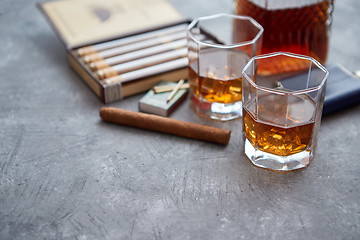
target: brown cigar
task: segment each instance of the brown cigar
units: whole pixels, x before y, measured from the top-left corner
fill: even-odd
[[[142,113],[138,112],[134,112],[122,109],[109,107],[104,107],[100,109],[100,116],[104,121],[134,127],[165,133],[188,138],[211,142],[227,145],[229,141],[230,137],[231,131],[208,126],[181,121],[173,119],[150,114]]]

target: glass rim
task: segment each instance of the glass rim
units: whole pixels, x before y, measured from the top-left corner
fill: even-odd
[[[260,38],[263,33],[264,30],[262,26],[256,21],[251,17],[248,16],[236,15],[225,13],[221,13],[217,14],[200,17],[195,19],[188,25],[187,30],[187,36],[191,38],[192,40],[198,44],[211,47],[218,48],[229,49],[239,47],[241,47],[253,44]],[[195,37],[191,32],[190,30],[197,24],[201,21],[218,18],[221,17],[225,17],[238,19],[247,20],[252,24],[259,30],[255,37],[252,40],[234,44],[229,44],[231,45],[224,44],[212,43],[204,42],[195,38]]]
[[[308,93],[319,90],[323,87],[327,79],[329,74],[328,70],[312,57],[293,53],[283,52],[275,52],[273,53],[265,54],[252,57],[243,69],[242,74],[251,85],[257,89],[258,89],[271,93],[283,95],[296,95]],[[308,60],[313,63],[321,70],[325,73],[325,76],[322,78],[321,83],[314,87],[309,88],[301,90],[291,91],[292,92],[282,90],[280,89],[275,89],[261,86],[255,83],[245,72],[253,63],[255,60],[267,58],[276,56],[280,56],[281,55],[296,58],[307,60]]]

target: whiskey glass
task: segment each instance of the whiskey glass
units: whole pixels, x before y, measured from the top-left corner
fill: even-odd
[[[311,57],[283,52],[279,52],[270,54],[255,56],[248,63],[243,70],[243,127],[244,149],[245,154],[254,165],[263,168],[280,172],[300,169],[308,166],[314,155],[321,119],[328,71],[317,61]],[[288,63],[278,68],[278,74],[274,75],[263,74],[267,64],[275,61]],[[301,63],[303,67],[301,71],[288,71],[287,65],[297,59],[296,64]]]
[[[256,21],[249,17],[226,14],[219,14],[210,16],[198,18],[191,22],[187,30],[190,92],[192,106],[196,113],[207,118],[225,121],[241,117],[242,113],[242,69],[252,57],[259,53],[263,28]],[[235,42],[233,34],[236,30],[237,38]]]

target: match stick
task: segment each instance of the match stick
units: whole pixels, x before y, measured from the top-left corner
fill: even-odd
[[[154,93],[158,94],[159,93],[168,92],[173,90],[176,86],[172,85],[161,85],[157,86],[154,86],[153,89]],[[183,83],[180,88],[181,89],[188,89],[190,85],[189,83]]]
[[[167,103],[171,101],[171,100],[175,95],[178,91],[184,82],[184,79],[181,79],[177,84],[170,94],[167,98]]]

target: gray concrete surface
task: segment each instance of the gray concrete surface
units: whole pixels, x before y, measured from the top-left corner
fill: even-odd
[[[360,105],[323,118],[316,157],[308,169],[285,174],[278,174],[253,167],[242,152],[241,120],[223,123],[209,121],[194,115],[187,102],[173,114],[174,118],[233,130],[228,147],[125,127],[103,123],[98,116],[99,108],[104,106],[90,90],[68,66],[65,57],[65,49],[47,23],[35,7],[35,1],[23,0],[1,0],[0,6],[0,239],[354,239],[360,239],[360,137]],[[360,13],[360,2],[356,0],[336,0],[329,62],[342,64],[352,71],[360,69]],[[220,12],[231,12],[232,1],[189,1],[171,0],[184,16],[193,17]],[[109,105],[136,111],[140,94]]]

